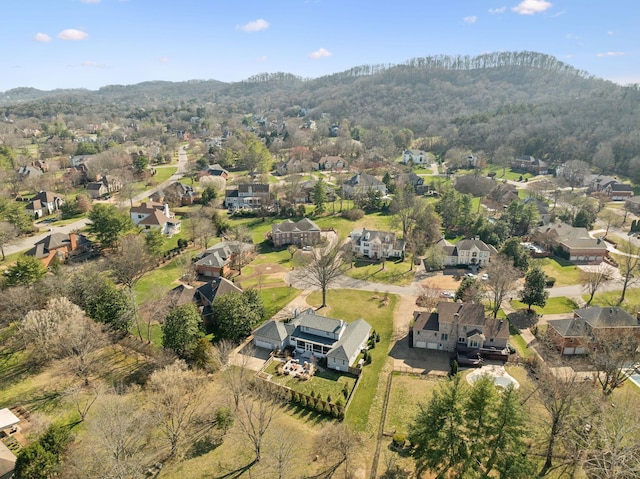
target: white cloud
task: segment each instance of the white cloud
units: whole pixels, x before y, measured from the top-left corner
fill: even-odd
[[[237,29],[247,32],[255,32],[267,29],[270,25],[266,20],[262,19],[257,19],[246,24],[242,26],[238,26]]]
[[[503,7],[489,9],[488,12],[491,14],[500,14],[505,12],[507,7],[505,6],[501,6]]]
[[[610,57],[623,56],[625,52],[621,52],[617,51],[619,52],[605,52],[597,53],[596,56],[599,57]]]
[[[58,34],[58,38],[62,40],[74,41],[78,41],[86,39],[89,35],[85,32],[80,30],[74,29],[66,29]]]
[[[565,58],[570,59],[574,58],[575,55],[573,54],[567,54],[566,53]]]
[[[516,6],[511,9],[518,14],[531,15],[543,12],[550,8],[552,5],[551,3],[545,0],[524,0]]]
[[[477,22],[477,16],[468,16],[463,18],[463,22],[467,24],[473,24]]]
[[[109,68],[108,65],[100,63],[93,61],[85,61],[81,62],[80,66],[87,68]]]
[[[319,48],[319,49],[309,54],[309,58],[314,59],[318,59],[332,56],[331,52],[324,48]]]
[[[607,35],[612,36],[614,35],[614,31],[611,31],[611,30],[607,32]]]
[[[49,42],[51,41],[51,37],[47,34],[39,32],[38,33],[34,35],[33,39],[38,42],[45,42],[43,43]]]
[[[256,57],[256,61],[261,62],[266,62],[268,58],[266,55],[263,55],[261,56],[257,58]]]
[[[101,2],[101,0],[81,0],[82,3],[89,4],[97,4]]]
[[[169,57],[165,56],[158,58],[158,61],[162,63],[168,63],[169,61]]]

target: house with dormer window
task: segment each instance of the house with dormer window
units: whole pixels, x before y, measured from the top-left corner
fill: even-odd
[[[439,243],[445,253],[444,262],[445,266],[465,265],[476,266],[485,266],[489,263],[491,256],[497,255],[497,250],[491,245],[485,243],[477,237],[473,239],[467,239],[458,241],[454,246],[443,238]]]
[[[403,152],[402,160],[401,160],[404,165],[410,163],[415,164],[425,164],[430,162],[427,154],[422,150],[412,149],[408,149]]]
[[[370,230],[363,228],[352,231],[349,236],[352,244],[352,251],[357,255],[367,257],[373,259],[400,258],[404,255],[405,247],[405,241],[398,239],[394,232]]]
[[[254,331],[254,346],[274,350],[281,350],[291,346],[298,355],[319,358],[326,358],[328,368],[340,371],[347,371],[367,344],[371,331],[371,327],[363,318],[350,323],[342,320],[321,316],[310,307],[288,322],[284,322],[273,320],[267,322]]]

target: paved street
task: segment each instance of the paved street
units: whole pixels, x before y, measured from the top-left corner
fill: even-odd
[[[4,247],[5,254],[8,255],[31,249],[35,243],[43,239],[53,232],[67,233],[84,228],[90,222],[85,217],[81,219],[63,226],[55,226],[55,223],[50,224],[50,230],[39,234],[23,238],[12,244]],[[177,181],[182,178],[187,170],[187,156],[185,147],[181,147],[178,151],[178,163],[176,173],[163,183],[138,194],[131,200],[135,203],[147,198],[156,191],[163,188]],[[129,200],[125,200],[118,203],[118,207],[123,208],[127,208],[129,204]]]

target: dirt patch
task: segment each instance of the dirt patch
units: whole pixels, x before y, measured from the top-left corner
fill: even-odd
[[[270,263],[265,264],[261,264],[254,266],[254,275],[265,274],[284,273],[288,272],[288,269],[276,264]]]
[[[445,275],[442,273],[436,273],[436,274],[422,281],[421,281],[420,285],[425,288],[447,290],[453,291],[457,290],[461,282],[460,280],[455,280],[453,276],[449,275]]]

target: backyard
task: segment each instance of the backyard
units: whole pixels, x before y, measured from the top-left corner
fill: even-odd
[[[580,273],[581,271],[577,266],[570,262],[557,257],[553,257],[549,258],[543,258],[533,259],[530,263],[530,267],[539,267],[548,276],[556,279],[555,286],[564,286],[580,284]]]
[[[549,297],[544,308],[535,305],[530,308],[538,314],[554,314],[569,313],[578,308],[578,305],[572,299],[565,297]],[[510,304],[515,310],[527,309],[528,305],[518,300],[512,300]]]
[[[385,261],[385,263],[373,263],[369,261],[356,260],[353,267],[345,271],[346,275],[353,278],[373,282],[398,285],[408,285],[413,281],[415,274],[415,269],[411,269],[411,263],[409,260]]]

